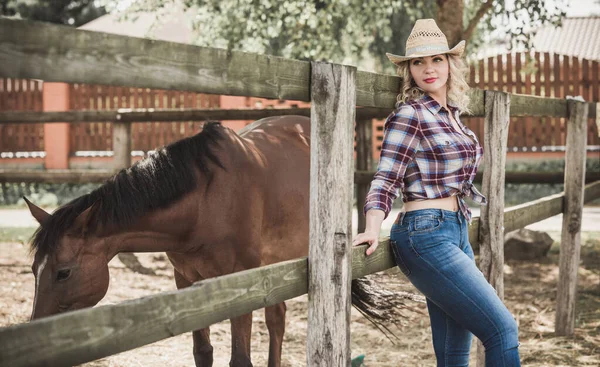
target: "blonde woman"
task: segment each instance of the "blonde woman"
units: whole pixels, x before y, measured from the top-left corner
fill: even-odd
[[[371,184],[364,209],[366,216],[366,230],[354,239],[353,244],[368,243],[367,256],[376,250],[382,222],[390,212],[392,201],[402,192],[404,205],[391,230],[390,241],[397,265],[417,289],[426,296],[433,337],[433,344],[438,366],[468,366],[472,333],[482,341],[486,352],[486,366],[520,366],[518,347],[518,330],[514,318],[476,266],[472,249],[468,239],[467,223],[471,222],[471,213],[463,198],[467,197],[484,205],[487,199],[472,185],[482,154],[482,149],[474,133],[460,122],[459,114],[466,111],[469,102],[464,64],[460,58],[464,51],[465,40],[450,50],[445,36],[431,18],[417,21],[407,41],[406,56],[386,55],[397,67],[403,82],[396,109],[386,120],[384,137],[378,169]]]

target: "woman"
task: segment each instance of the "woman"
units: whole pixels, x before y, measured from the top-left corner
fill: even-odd
[[[433,337],[433,344],[438,366],[467,366],[473,333],[484,343],[486,355],[486,366],[519,366],[518,333],[515,320],[475,264],[473,252],[468,240],[467,222],[471,221],[471,213],[463,198],[467,196],[479,203],[486,204],[486,199],[472,184],[482,156],[482,149],[474,133],[460,122],[459,113],[467,111],[469,99],[466,93],[468,87],[464,77],[464,64],[459,57],[464,53],[465,40],[450,50],[446,38],[431,18],[417,21],[406,43],[406,56],[386,55],[396,65],[403,82],[396,109],[387,119],[378,170],[371,184],[364,209],[366,214],[366,230],[354,239],[353,245],[368,243],[367,256],[377,249],[381,224],[390,211],[392,202],[402,191],[404,205],[391,230],[390,243],[398,266],[416,288],[426,296]]]

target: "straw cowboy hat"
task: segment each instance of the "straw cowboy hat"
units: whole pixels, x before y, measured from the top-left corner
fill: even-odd
[[[437,25],[434,19],[421,19],[417,20],[406,42],[406,56],[402,56],[386,53],[387,57],[396,65],[410,59],[441,54],[450,54],[458,56],[462,55],[464,51],[466,42],[462,39],[456,46],[451,49],[449,48],[447,38]]]

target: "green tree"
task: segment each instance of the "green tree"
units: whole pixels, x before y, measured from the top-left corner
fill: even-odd
[[[77,26],[84,24],[102,15],[107,14],[104,7],[96,5],[94,0],[0,0],[0,15],[18,17],[24,19],[40,21]]]
[[[365,66],[365,60],[371,60],[369,68],[378,71],[389,71],[394,69],[385,57],[385,52],[403,53],[405,41],[416,18],[436,18],[441,29],[447,33],[451,45],[464,38],[472,43],[468,51],[474,51],[473,47],[481,44],[482,36],[496,25],[499,19],[505,19],[507,24],[516,24],[510,31],[516,41],[526,42],[528,29],[518,23],[519,17],[529,13],[528,23],[535,24],[559,20],[564,13],[559,10],[548,11],[541,0],[515,0],[515,10],[510,12],[502,0],[320,0],[140,0],[131,7],[129,11],[167,11],[171,8],[182,6],[193,14],[198,44],[303,59],[324,60]]]

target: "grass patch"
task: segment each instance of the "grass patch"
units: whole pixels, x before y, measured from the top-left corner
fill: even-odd
[[[38,227],[7,227],[5,228],[0,228],[0,242],[16,242],[24,244],[28,243],[30,238],[37,228]]]

